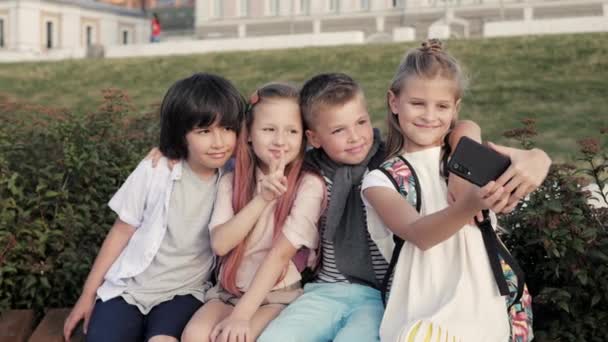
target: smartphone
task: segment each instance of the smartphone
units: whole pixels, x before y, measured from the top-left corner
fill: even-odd
[[[489,147],[481,144],[467,137],[462,137],[457,145],[451,158],[448,163],[448,170],[474,184],[482,187],[491,181],[498,179],[507,169],[511,163],[509,158],[495,151]]]

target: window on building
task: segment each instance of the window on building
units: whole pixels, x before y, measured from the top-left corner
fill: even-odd
[[[53,24],[51,21],[47,21],[46,24],[46,47],[47,49],[51,49],[54,47],[53,36]]]
[[[247,17],[249,14],[249,9],[250,1],[248,0],[240,0],[240,16],[245,17]]]
[[[123,45],[128,45],[129,43],[129,31],[127,30],[123,30],[122,33],[122,41]]]
[[[340,0],[330,0],[329,3],[329,11],[333,13],[337,13],[340,12]]]
[[[280,14],[280,0],[271,0],[270,3],[270,14],[275,16]]]
[[[369,10],[370,8],[370,0],[361,0],[360,3],[360,9],[363,10]]]
[[[403,8],[405,4],[405,0],[392,0],[392,7],[395,8]]]
[[[300,0],[300,13],[304,15],[309,15],[310,13],[310,0]]]
[[[4,23],[4,19],[0,19],[0,48],[4,48],[5,46],[5,36]]]
[[[93,30],[91,26],[86,26],[86,46],[91,46],[93,42],[92,43],[92,38]]]
[[[214,3],[214,16],[219,18],[222,17],[223,17],[223,1],[221,0],[215,0]]]

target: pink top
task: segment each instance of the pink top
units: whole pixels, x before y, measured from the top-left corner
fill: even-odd
[[[318,177],[311,175],[304,175],[299,188],[298,188],[292,209],[283,226],[283,235],[298,249],[305,247],[317,250],[319,242],[317,223],[320,216],[324,193],[323,181]],[[257,222],[247,237],[248,241],[243,260],[237,272],[236,279],[236,285],[243,293],[249,288],[259,267],[272,247],[273,241],[275,200],[269,203],[262,212]],[[232,205],[233,181],[233,173],[228,173],[222,177],[219,184],[213,213],[209,226],[210,233],[217,226],[226,222],[235,215]],[[275,286],[273,290],[280,289],[292,285],[300,280],[301,276],[294,263],[290,261],[286,275],[280,283]],[[261,172],[257,171],[258,179]]]
[[[159,36],[161,32],[161,28],[160,23],[158,20],[154,19],[152,21],[152,35],[155,36]]]

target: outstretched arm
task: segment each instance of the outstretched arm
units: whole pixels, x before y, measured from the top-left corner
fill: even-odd
[[[363,190],[363,194],[368,202],[375,210],[385,225],[395,234],[401,238],[412,243],[422,250],[426,250],[446,240],[460,230],[478,211],[488,208],[494,208],[502,202],[501,197],[504,191],[501,186],[497,186],[495,182],[491,182],[482,188],[474,188],[467,192],[465,196],[446,208],[432,214],[422,216],[408,203],[406,199],[393,189],[380,186],[369,187]]]
[[[105,275],[113,263],[124,249],[136,228],[118,219],[110,230],[101,247],[86,281],[81,295],[71,312],[64,323],[64,339],[69,340],[73,330],[80,320],[84,320],[84,330],[86,335],[88,324],[94,305],[96,298],[96,291],[101,285]]]

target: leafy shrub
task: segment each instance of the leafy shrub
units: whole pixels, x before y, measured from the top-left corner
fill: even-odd
[[[156,118],[149,116],[138,118],[132,113],[128,99],[120,90],[104,90],[104,101],[98,110],[88,115],[68,113],[64,111],[36,106],[21,105],[5,100],[0,105],[0,176],[0,311],[9,308],[33,308],[39,311],[46,307],[63,307],[72,305],[80,294],[82,285],[100,245],[115,217],[107,207],[106,203],[142,157],[144,151],[154,144]]]
[[[608,156],[597,139],[585,139],[580,142],[582,156],[579,162],[584,166],[556,165],[552,167],[543,185],[513,213],[504,217],[501,222],[508,232],[505,241],[525,271],[528,285],[533,298],[534,324],[537,341],[604,341],[608,333],[608,247],[608,208],[595,209],[588,205],[589,193],[584,191],[582,185],[588,182],[589,177],[603,189],[608,177]],[[533,121],[525,121],[526,127],[510,131],[508,135],[520,138],[525,146],[531,146],[535,130]],[[600,197],[608,205],[607,197],[602,193]],[[582,173],[588,178],[581,178]]]

